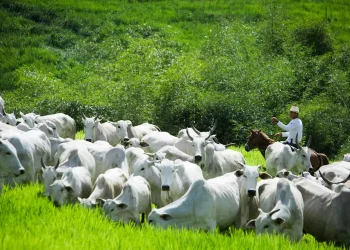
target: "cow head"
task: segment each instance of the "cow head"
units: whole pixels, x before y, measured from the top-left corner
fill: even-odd
[[[84,126],[84,131],[85,137],[84,135],[84,140],[91,142],[94,142],[96,137],[95,132],[98,126],[100,121],[98,118],[99,115],[98,114],[94,117],[88,118],[82,113],[82,119]]]
[[[283,232],[283,226],[282,226],[286,221],[290,219],[290,213],[288,213],[283,210],[279,209],[275,209],[268,213],[263,212],[259,207],[259,213],[260,213],[256,220],[252,220],[247,223],[246,227],[251,229],[255,229],[257,234],[273,234]]]
[[[20,162],[18,157],[16,148],[7,140],[0,139],[0,177],[14,176],[18,176],[24,174],[25,170]]]
[[[43,174],[42,174],[44,185],[44,191],[43,195],[46,196],[50,196],[51,188],[51,183],[52,185],[54,181],[56,181],[58,174],[56,170],[58,168],[59,164],[59,159],[57,162],[55,166],[49,166],[49,167],[44,164],[43,159],[41,159],[42,170]]]
[[[116,122],[110,122],[116,129],[116,136],[121,142],[126,141],[127,141],[131,138],[134,137],[132,131],[132,122],[129,120],[120,120]]]
[[[64,180],[57,180],[52,184],[50,186],[51,188],[50,197],[53,202],[55,206],[59,207],[64,205],[71,201],[74,193],[74,191],[71,185]]]
[[[249,197],[254,197],[256,194],[256,187],[258,182],[258,178],[264,179],[268,179],[272,178],[269,174],[265,173],[259,173],[259,168],[260,170],[261,166],[250,166],[244,165],[243,164],[242,169],[235,171],[235,175],[242,178],[239,180],[240,184],[240,189],[243,194],[243,195],[247,195]]]
[[[20,111],[20,115],[23,120],[25,124],[27,124],[29,128],[34,128],[37,123],[36,118],[40,117],[39,116],[32,112],[32,113],[25,114],[25,115],[21,112]]]
[[[174,183],[176,183],[178,177],[177,174],[178,169],[182,166],[183,166],[183,162],[180,160],[172,161],[167,159],[163,159],[160,164],[156,164],[156,167],[159,169],[161,178],[161,185],[162,191],[171,191],[171,188],[174,188]],[[176,188],[181,188],[177,186]]]
[[[294,157],[295,157],[296,165],[298,165],[302,166],[304,171],[308,171],[309,172],[313,170],[310,159],[310,153],[308,147],[302,147],[299,143],[298,138],[298,134],[297,134],[295,139],[297,147],[296,153]]]

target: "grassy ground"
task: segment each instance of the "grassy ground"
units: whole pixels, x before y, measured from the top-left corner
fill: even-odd
[[[218,232],[213,234],[195,231],[169,229],[165,230],[155,229],[147,225],[140,227],[130,225],[120,226],[104,218],[101,210],[89,210],[82,208],[78,205],[55,208],[49,200],[40,196],[43,189],[42,185],[36,184],[17,188],[10,190],[6,187],[0,199],[0,248],[5,250],[28,249],[251,249],[268,249],[272,250],[287,249],[339,249],[332,245],[316,242],[312,236],[306,234],[300,243],[291,243],[280,236],[256,236],[254,232],[245,232],[233,229],[224,234]],[[246,152],[241,148],[235,148],[243,153],[249,165],[265,164],[259,151]]]

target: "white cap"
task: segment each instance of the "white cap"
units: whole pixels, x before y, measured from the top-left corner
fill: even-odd
[[[290,109],[290,111],[294,112],[299,113],[299,108],[296,106],[292,106]]]

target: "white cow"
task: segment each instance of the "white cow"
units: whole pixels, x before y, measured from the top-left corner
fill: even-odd
[[[3,114],[1,114],[0,113],[0,121],[7,124],[12,126],[16,126],[17,122],[16,117],[14,113],[14,112],[9,114],[4,111],[6,110],[3,110]],[[2,118],[1,116],[2,115]]]
[[[116,129],[115,127],[108,122],[102,123],[100,123],[100,119],[98,119],[98,115],[96,115],[96,117],[87,118],[83,113],[82,115],[82,119],[84,126],[84,138],[86,141],[93,142],[100,140],[102,141],[106,141],[113,146],[115,146],[120,142],[117,136]]]
[[[136,148],[140,147],[140,140],[137,138],[131,138],[127,141],[124,141],[123,144],[125,147],[125,148],[136,147],[138,147]]]
[[[183,161],[187,161],[195,163],[194,162],[194,156],[191,156],[178,149],[177,147],[168,145],[161,148],[156,152],[154,153],[146,153],[154,160],[161,160],[165,159],[174,160],[179,159]]]
[[[23,120],[23,122],[27,125],[28,125],[29,128],[34,128],[36,123],[37,123],[36,118],[38,115],[33,112],[25,114],[24,115],[21,111],[20,114],[20,115]]]
[[[135,156],[133,168],[134,170],[134,176],[141,176],[146,179],[150,186],[152,191],[151,193],[152,199],[152,203],[154,203],[157,207],[161,207],[164,205],[161,198],[161,174],[158,168],[154,165],[155,163],[151,161],[150,160],[148,155],[144,154],[138,154],[133,153]]]
[[[310,159],[309,151],[307,147],[302,147],[297,143],[298,148],[293,151],[289,145],[286,145],[279,142],[274,143],[269,145],[265,151],[266,163],[266,169],[268,173],[272,176],[276,176],[277,172],[285,168],[290,171],[297,174],[304,171],[308,171],[312,170]],[[295,142],[298,142],[297,137]]]
[[[286,178],[291,181],[297,178],[304,177],[311,180],[318,181],[318,177],[316,177],[312,176],[309,172],[302,172],[300,176],[295,174],[294,174],[286,169],[281,169],[283,170],[278,171],[276,175],[276,177],[282,178]]]
[[[113,199],[118,196],[121,192],[124,184],[128,178],[122,170],[118,168],[108,169],[104,174],[100,174],[95,182],[93,191],[90,196],[86,199],[78,197],[80,204],[88,208],[95,208],[98,203],[98,199]]]
[[[301,193],[305,204],[304,213],[304,231],[314,236],[319,241],[334,242],[338,244],[343,244],[350,245],[350,218],[349,214],[350,200],[350,189],[345,186],[346,185],[339,186],[337,192],[328,189],[317,182],[311,181],[304,178],[294,179],[293,181],[298,189]]]
[[[300,241],[303,235],[304,207],[303,197],[294,184],[285,178],[277,178],[260,181],[258,190],[259,200],[259,215],[256,220],[249,221],[247,225],[248,228],[255,228],[257,234],[261,234],[266,233],[271,234],[276,233],[281,234],[293,241]]]
[[[176,137],[167,132],[153,131],[143,136],[140,142],[140,146],[146,151],[144,152],[153,153],[154,153],[163,147],[168,145],[172,146],[180,139]]]
[[[76,129],[76,125],[74,119],[68,115],[61,113],[58,113],[49,115],[41,116],[36,116],[36,120],[38,123],[49,122],[53,123],[55,125],[58,135],[63,138],[68,138],[75,139]]]
[[[5,177],[12,176],[17,176],[21,175],[25,173],[25,170],[17,156],[17,151],[15,147],[7,140],[0,139],[0,191],[0,195],[1,195],[3,187],[4,179]]]
[[[129,172],[130,174],[134,173],[134,166],[137,160],[139,160],[139,158],[143,158],[145,154],[144,150],[142,148],[132,147],[131,147],[126,149],[126,165],[128,166]]]
[[[50,142],[44,133],[38,130],[33,130],[26,132],[21,132],[15,129],[7,130],[0,132],[1,139],[7,139],[16,149],[18,158],[25,170],[25,173],[17,177],[10,177],[6,178],[6,183],[13,187],[15,184],[28,183],[36,182],[40,172],[41,168],[41,159],[43,159],[45,163],[49,160],[51,152],[50,146]]]
[[[331,164],[325,165],[320,167],[318,171],[314,174],[319,177],[319,172],[321,172],[325,175],[327,175],[328,172],[332,172],[333,173],[338,177],[342,179],[343,179],[347,178],[350,173],[350,162],[344,161],[342,161],[338,162],[334,162]]]
[[[119,168],[128,176],[130,175],[129,168],[126,159],[126,152],[125,148],[121,145],[117,145],[107,151],[103,159],[103,161],[104,169],[99,170],[102,172],[102,173],[109,169],[114,168]]]
[[[343,179],[337,177],[336,173],[330,171],[325,174],[327,175],[323,175],[322,172],[319,172],[320,177],[321,181],[322,179],[321,184],[330,189],[336,191],[334,190],[338,190],[338,186],[340,185],[344,185],[349,188],[350,188],[350,172],[347,178]]]
[[[118,144],[124,141],[128,141],[131,138],[137,138],[141,141],[142,137],[149,133],[153,131],[160,131],[160,129],[155,125],[147,123],[145,123],[135,126],[133,126],[131,121],[129,120],[120,120],[116,122],[108,122],[115,127],[118,140]]]
[[[79,166],[85,167],[90,173],[93,182],[97,179],[96,169],[96,165],[95,160],[91,153],[88,150],[86,146],[81,143],[77,141],[71,141],[69,142],[63,143],[59,145],[57,151],[55,155],[55,162],[59,161],[59,165],[56,170],[60,176],[69,168],[73,168]]]
[[[139,225],[141,223],[146,219],[152,208],[151,199],[151,191],[150,187],[148,183],[145,179],[140,176],[134,176],[127,181],[123,186],[121,194],[114,199],[105,201],[103,208],[106,216],[116,222],[120,222],[125,223],[133,222]],[[140,222],[140,214],[142,214],[142,219]]]
[[[239,185],[240,195],[240,215],[238,216],[238,220],[236,225],[238,225],[242,228],[245,228],[248,221],[254,219],[258,216],[258,200],[256,194],[256,190],[258,182],[258,178],[265,179],[270,179],[272,178],[269,174],[265,173],[259,173],[260,166],[251,166],[243,165],[242,169],[234,171],[236,176],[237,176],[237,180]]]
[[[54,165],[57,163],[54,158],[60,144],[61,145],[63,143],[70,142],[73,140],[69,138],[62,139],[64,138],[58,138],[50,137],[49,140],[50,141],[51,155],[50,159],[47,161],[47,165],[53,166]]]
[[[149,223],[159,227],[168,228],[166,227],[189,228],[198,229],[206,231],[214,232],[217,226],[220,230],[224,230],[234,224],[237,219],[240,204],[239,189],[236,176],[234,173],[229,173],[222,176],[208,180],[198,180],[192,184],[188,191],[179,199],[161,208],[153,209],[148,218]]]
[[[58,179],[59,179],[59,175],[57,171],[55,170],[57,169],[59,165],[59,161],[56,162],[58,163],[54,166],[46,166],[42,159],[41,161],[42,167],[42,176],[44,187],[43,197],[44,196],[50,196],[51,190],[51,184]]]
[[[88,170],[84,167],[76,167],[72,168],[68,168],[64,173],[61,179],[55,181],[52,185],[51,183],[51,188],[50,197],[53,202],[55,206],[60,206],[64,205],[68,203],[74,203],[78,202],[78,197],[84,198],[88,198],[91,193],[92,189],[91,175]]]
[[[189,162],[185,162],[180,160],[171,161],[167,159],[163,159],[160,163],[155,163],[156,167],[160,170],[161,174],[161,190],[162,188],[161,197],[162,201],[164,205],[168,204],[178,199],[184,195],[187,191],[192,183],[200,179],[204,179],[202,172],[199,166],[195,164]]]
[[[228,149],[221,151],[215,151],[215,146],[211,143],[205,142],[206,146],[205,147],[205,155],[204,166],[203,171],[205,174],[206,179],[211,178],[217,177],[229,172],[232,172],[241,168],[245,164],[245,160],[243,156],[240,152]]]

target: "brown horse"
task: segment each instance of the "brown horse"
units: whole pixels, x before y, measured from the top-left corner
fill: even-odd
[[[245,150],[248,152],[253,149],[258,148],[261,153],[265,159],[265,150],[266,150],[268,146],[275,142],[274,140],[270,138],[264,133],[260,130],[251,130],[251,133],[246,144],[245,145]],[[317,153],[317,152],[310,148],[309,147],[310,156],[310,160],[313,168],[312,173],[312,174],[318,170],[321,166],[329,164],[329,162],[328,158],[325,154],[321,153]]]

